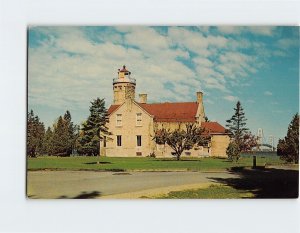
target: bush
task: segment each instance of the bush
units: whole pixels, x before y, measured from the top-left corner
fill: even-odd
[[[238,161],[240,157],[240,153],[239,146],[234,142],[230,142],[227,148],[226,153],[228,157],[229,160],[232,161],[235,159],[237,161]]]
[[[155,152],[151,152],[148,157],[155,158],[156,158]]]

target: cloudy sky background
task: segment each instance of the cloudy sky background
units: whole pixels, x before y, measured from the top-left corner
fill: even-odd
[[[258,128],[263,128],[266,138],[270,135],[274,135],[276,141],[286,135],[287,127],[293,116],[298,111],[299,101],[299,27],[142,27],[97,27],[30,27],[28,33],[28,108],[33,110],[47,126],[51,126],[56,119],[68,109],[71,113],[74,123],[78,124],[88,117],[90,101],[98,97],[106,99],[107,108],[112,102],[112,79],[117,77],[117,70],[125,64],[137,81],[136,96],[140,93],[148,93],[148,102],[180,102],[196,100],[196,91],[202,91],[204,96],[205,113],[211,121],[217,121],[225,126],[225,121],[231,117],[237,100],[241,101],[248,119],[248,126],[252,132],[256,134]]]

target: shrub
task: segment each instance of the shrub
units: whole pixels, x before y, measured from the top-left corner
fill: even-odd
[[[229,160],[232,161],[235,159],[237,162],[240,156],[239,146],[234,142],[230,142],[227,148],[226,153],[228,157]]]
[[[156,158],[155,152],[151,152],[149,155],[149,157],[154,158]]]

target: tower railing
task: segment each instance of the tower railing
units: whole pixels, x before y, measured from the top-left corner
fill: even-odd
[[[130,77],[126,77],[122,79],[117,78],[113,78],[113,84],[118,83],[129,83],[127,82],[131,83],[136,84],[136,79]]]

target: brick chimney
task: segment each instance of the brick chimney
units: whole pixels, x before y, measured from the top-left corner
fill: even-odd
[[[201,92],[196,92],[198,107],[196,117],[199,120],[197,120],[200,124],[205,121],[205,114],[203,102],[203,93]]]
[[[147,103],[147,94],[139,94],[139,102],[142,103]]]
[[[196,92],[197,98],[197,103],[202,103],[203,101],[203,93],[201,92]]]

